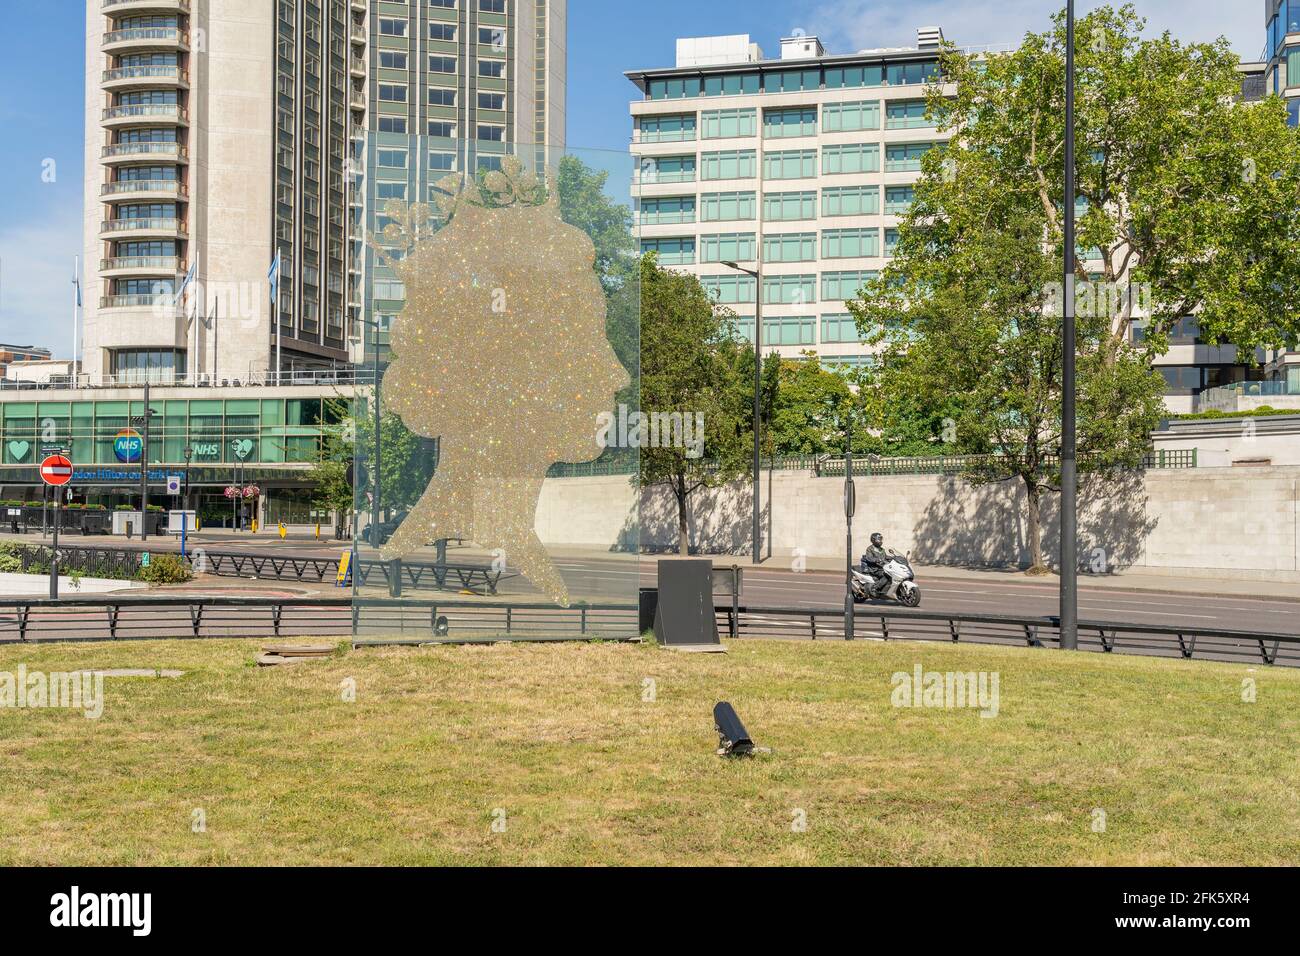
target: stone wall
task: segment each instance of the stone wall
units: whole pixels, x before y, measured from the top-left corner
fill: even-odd
[[[1300,570],[1300,467],[1208,468],[1133,473],[1105,484],[1085,483],[1080,495],[1081,552],[1086,562],[1113,569],[1213,571],[1219,569],[1284,580]],[[858,502],[855,543],[880,530],[889,546],[911,553],[919,563],[971,567],[1024,567],[1030,559],[1024,531],[1024,493],[1017,482],[974,486],[954,477],[912,476],[856,479]],[[675,503],[666,488],[650,488],[639,496],[629,477],[548,479],[539,506],[537,530],[547,544],[629,550],[638,538],[644,551],[674,551],[678,545]],[[763,475],[763,520],[776,559],[790,556],[799,548],[809,557],[833,557],[844,553],[843,479],[815,477],[811,472],[787,471]],[[691,513],[692,546],[707,554],[748,553],[751,500],[748,484],[735,484],[699,494]],[[1044,552],[1050,563],[1059,543],[1057,500],[1051,495],[1043,506]]]

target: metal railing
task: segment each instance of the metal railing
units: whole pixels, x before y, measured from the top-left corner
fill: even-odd
[[[103,46],[132,41],[159,41],[169,44],[188,45],[189,39],[188,32],[182,30],[177,27],[132,27],[104,33],[102,40]]]
[[[373,385],[373,367],[358,366],[312,370],[286,370],[280,373],[265,371],[254,372],[245,377],[225,379],[213,379],[210,373],[200,373],[198,382],[187,376],[158,376],[149,379],[151,385],[182,388],[207,388],[228,386],[279,387],[354,387]],[[130,388],[139,387],[144,383],[139,372],[122,374],[81,373],[77,376],[75,386],[70,375],[52,375],[48,381],[0,380],[0,391],[21,390],[46,390],[56,388],[85,388],[89,389]]]
[[[1000,456],[914,456],[906,457],[854,458],[854,476],[924,475],[928,474],[956,476],[977,468],[985,467],[994,470],[1005,470],[1011,463],[1010,459]],[[1146,454],[1139,466],[1142,470],[1197,468],[1198,450],[1191,449],[1154,450]],[[816,468],[818,475],[824,477],[844,477],[844,463],[842,457],[826,456],[818,460]],[[1050,468],[1059,464],[1056,456],[1044,456],[1044,466]]]
[[[517,576],[517,572],[512,572],[486,565],[454,563],[391,561],[363,558],[351,564],[357,586],[381,585],[396,594],[405,589],[460,590],[482,588],[494,595],[501,580]],[[337,580],[340,556],[285,555],[272,552],[217,552],[204,549],[192,552],[188,559],[194,570],[219,576],[226,576],[322,583]]]
[[[233,638],[249,639],[300,638],[352,640],[356,646],[444,643],[491,643],[506,640],[542,641],[633,640],[637,638],[637,607],[624,604],[592,604],[561,608],[554,605],[504,602],[353,600],[344,597],[311,599],[166,595],[73,597],[60,600],[0,598],[0,643]]]
[[[163,595],[112,595],[45,599],[0,598],[0,643],[39,641],[95,641],[137,639],[301,637],[351,639],[358,646],[442,643],[489,643],[498,641],[635,640],[639,635],[640,610],[636,605],[619,603],[579,604],[565,609],[552,604],[492,601],[208,596],[175,593]],[[1178,625],[1143,625],[1087,620],[1079,622],[1079,650],[1300,667],[1300,635]],[[883,607],[855,609],[855,636],[861,640],[991,644],[1035,648],[1059,648],[1059,617],[925,612]],[[844,609],[717,604],[715,608],[720,631],[733,639],[844,640]]]
[[[1187,625],[1154,625],[1085,620],[1078,622],[1080,650],[1129,653],[1146,655],[1300,666],[1300,634],[1268,633]],[[992,644],[1046,648],[1059,646],[1059,617],[973,614],[913,611],[895,607],[855,608],[854,625],[856,639],[897,640]],[[844,640],[844,608],[768,607],[740,605],[734,613],[730,606],[718,605],[716,609],[720,630],[738,638],[753,637],[822,640]]]
[[[182,11],[188,11],[190,7],[190,0],[166,0],[166,2],[159,2],[159,0],[151,0],[147,3],[142,0],[103,0],[101,9],[106,12],[112,11],[116,7],[129,4],[133,6],[164,6]]]
[[[149,233],[186,234],[186,226],[183,220],[172,218],[124,218],[120,219],[104,220],[101,224],[101,233],[114,233],[128,231],[140,231]]]
[[[350,564],[357,586],[382,586],[392,594],[400,594],[405,590],[483,590],[494,596],[501,581],[518,576],[518,572],[488,565],[450,562],[413,562],[362,558]],[[214,551],[197,546],[184,559],[193,571],[217,576],[312,583],[336,582],[340,555],[281,554],[274,551]],[[64,544],[58,549],[61,572],[77,571],[99,577],[132,579],[138,576],[145,547],[138,548]],[[45,544],[14,544],[23,572],[48,569],[52,549]],[[28,513],[23,519],[24,525],[40,524],[41,520]],[[100,521],[112,520],[110,512],[95,512]],[[65,523],[69,533],[78,529]],[[153,554],[177,553],[162,550]]]
[[[126,104],[108,107],[102,110],[101,121],[120,119],[151,117],[161,117],[173,119],[177,122],[188,122],[188,111],[178,104],[157,103],[159,104]]]
[[[183,159],[187,157],[187,148],[177,141],[139,141],[113,144],[104,146],[101,152],[102,158],[111,158],[142,155],[172,157]]]
[[[106,83],[129,79],[150,80],[171,80],[187,84],[189,79],[188,71],[184,70],[177,66],[165,65],[150,65],[121,67],[105,70],[102,75],[102,82]]]
[[[143,193],[161,193],[178,196],[188,196],[188,189],[186,185],[176,180],[150,179],[126,180],[104,183],[101,189],[101,195],[106,197],[126,194]]]
[[[100,271],[109,271],[125,269],[139,269],[157,272],[180,274],[183,270],[183,264],[181,258],[176,256],[126,256],[100,260]]]
[[[995,466],[1006,463],[1006,459],[993,456],[934,456],[854,458],[854,476],[960,475],[980,464]],[[600,458],[592,462],[571,464],[559,463],[549,469],[548,478],[596,477],[634,474],[639,469],[636,457]],[[790,471],[812,471],[819,477],[844,477],[844,458],[834,455],[785,456],[763,461],[761,470]],[[1198,467],[1198,450],[1191,449],[1153,450],[1144,457],[1140,466],[1144,469],[1181,469]],[[1050,467],[1056,464],[1056,459],[1048,455],[1044,462]]]
[[[124,548],[84,546],[59,546],[58,551],[58,566],[61,574],[79,572],[91,577],[126,580],[135,579],[140,571],[143,552]],[[14,553],[19,557],[22,573],[43,573],[48,570],[52,549],[44,545],[19,543],[11,546]]]
[[[1196,404],[1197,411],[1237,411],[1239,400],[1243,398],[1293,398],[1300,397],[1300,384],[1284,379],[1272,381],[1244,381],[1205,390],[1197,397]]]

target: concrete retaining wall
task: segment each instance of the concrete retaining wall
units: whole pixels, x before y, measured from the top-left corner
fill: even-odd
[[[1263,467],[1246,469],[1208,468],[1134,473],[1106,484],[1085,484],[1080,496],[1080,534],[1084,557],[1110,569],[1193,571],[1228,569],[1250,577],[1290,580],[1300,569],[1300,467]],[[883,532],[888,546],[910,552],[919,563],[975,567],[1024,567],[1030,560],[1024,537],[1024,495],[1017,481],[976,487],[957,479],[932,476],[856,478],[858,505],[854,539],[864,542],[871,531]],[[536,519],[539,537],[548,544],[631,550],[639,539],[643,551],[674,551],[678,543],[675,504],[667,488],[652,488],[639,495],[628,476],[547,480]],[[763,518],[775,559],[784,559],[800,548],[808,557],[843,554],[842,478],[818,478],[807,472],[786,471],[763,476]],[[750,487],[738,484],[698,494],[691,510],[692,545],[704,553],[741,555],[749,550]],[[1052,495],[1043,506],[1044,551],[1050,561],[1058,546],[1057,499]]]

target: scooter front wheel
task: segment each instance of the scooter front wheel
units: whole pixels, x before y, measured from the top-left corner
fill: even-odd
[[[910,608],[915,608],[919,606],[921,601],[921,594],[918,586],[912,585],[912,586],[899,589],[898,598],[901,605]]]

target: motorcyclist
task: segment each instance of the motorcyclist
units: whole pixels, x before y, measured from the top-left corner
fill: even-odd
[[[876,587],[872,590],[879,590],[888,579],[883,570],[883,566],[889,559],[889,554],[883,547],[883,535],[878,532],[872,534],[870,538],[870,545],[861,558],[861,566],[864,573],[871,575],[876,582]]]

